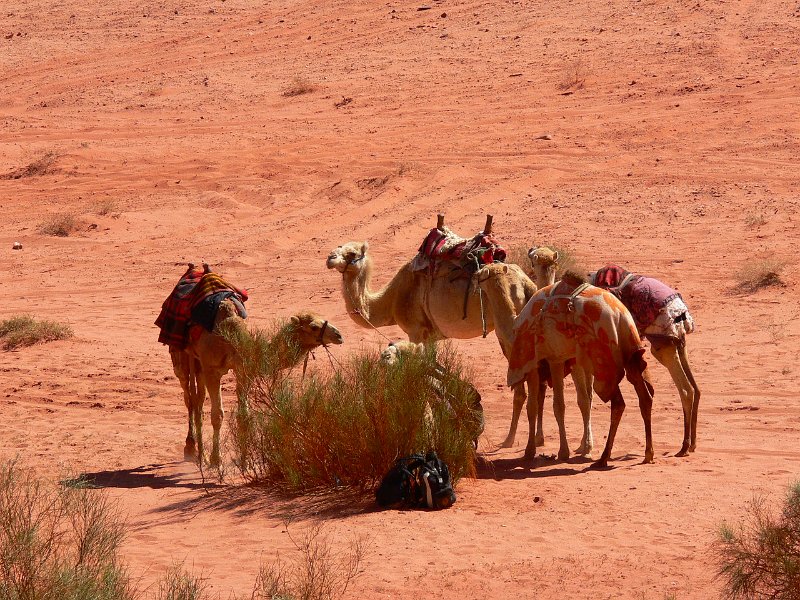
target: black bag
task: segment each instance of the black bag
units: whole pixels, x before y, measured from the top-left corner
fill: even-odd
[[[451,484],[449,469],[446,464],[438,458],[432,450],[427,455],[415,454],[396,460],[395,464],[384,476],[376,493],[376,502],[383,507],[403,505],[412,506],[424,506],[434,509],[448,508],[457,500]]]

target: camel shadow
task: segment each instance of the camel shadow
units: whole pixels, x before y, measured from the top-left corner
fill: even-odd
[[[258,484],[222,485],[207,493],[178,501],[153,509],[153,513],[166,513],[194,515],[199,511],[225,511],[238,518],[250,518],[260,516],[265,516],[288,522],[299,519],[337,519],[378,510],[372,495],[357,491],[345,490],[297,493],[271,488]]]
[[[206,490],[223,487],[218,484],[210,482],[191,482],[183,481],[185,476],[179,473],[165,475],[158,472],[163,469],[184,464],[179,462],[173,463],[153,464],[127,469],[100,471],[92,473],[84,473],[75,478],[62,481],[63,485],[71,487],[102,488],[132,489],[143,488],[159,489],[174,488],[180,488],[194,490]]]
[[[538,455],[532,460],[525,459],[524,457],[498,458],[491,460],[483,456],[476,466],[477,479],[510,480],[518,480],[536,478],[558,477],[583,474],[588,472],[614,470],[615,463],[628,462],[641,458],[635,455],[628,454],[613,460],[607,467],[599,467],[595,465],[594,459],[587,456],[573,456],[565,461],[559,461],[552,455]]]

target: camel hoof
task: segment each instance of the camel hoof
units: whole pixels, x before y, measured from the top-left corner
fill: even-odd
[[[653,464],[654,462],[654,457],[652,453],[648,454],[646,454],[642,464]]]
[[[525,461],[532,462],[535,460],[536,456],[536,452],[535,448],[533,449],[527,449],[527,447],[523,457]]]
[[[591,464],[589,468],[592,470],[605,470],[609,468],[607,459],[601,458]]]
[[[592,447],[586,447],[582,445],[576,449],[574,453],[577,455],[579,455],[583,456],[590,455],[592,451]]]
[[[569,449],[565,449],[567,450],[559,450],[557,457],[559,461],[565,461],[569,459],[570,457],[570,453]]]
[[[675,456],[678,457],[683,457],[687,456],[689,451],[687,445],[683,445],[681,449]]]
[[[544,445],[544,438],[543,434],[536,434],[535,438],[535,442],[538,448]]]
[[[689,446],[689,452],[692,453],[696,451],[696,444],[693,444]]]
[[[513,447],[514,439],[512,438],[508,438],[502,442],[498,447],[499,448],[509,448]]]
[[[189,462],[195,462],[197,459],[197,453],[195,447],[184,447],[184,461]]]

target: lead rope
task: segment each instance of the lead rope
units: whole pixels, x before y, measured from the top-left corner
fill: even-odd
[[[482,289],[479,283],[477,284],[478,291],[480,310],[481,319],[482,325],[482,337],[486,338],[488,334],[486,323],[482,293]],[[481,266],[480,265],[477,256],[474,256],[476,267],[476,274]]]
[[[368,320],[369,319],[359,309],[355,309],[349,312],[358,315],[376,332],[388,342],[392,341]],[[343,288],[353,306],[355,306],[356,302],[344,280],[346,269],[342,272],[343,284]],[[354,261],[346,263],[348,267],[353,264]],[[330,355],[330,351],[328,351],[329,357]],[[360,260],[364,258],[363,255]]]

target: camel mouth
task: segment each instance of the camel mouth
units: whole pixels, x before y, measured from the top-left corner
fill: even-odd
[[[337,331],[331,333],[331,339],[325,341],[327,345],[339,345],[343,344],[343,336]]]
[[[338,268],[338,266],[337,255],[332,254],[328,257],[326,261],[326,265],[328,269]]]

